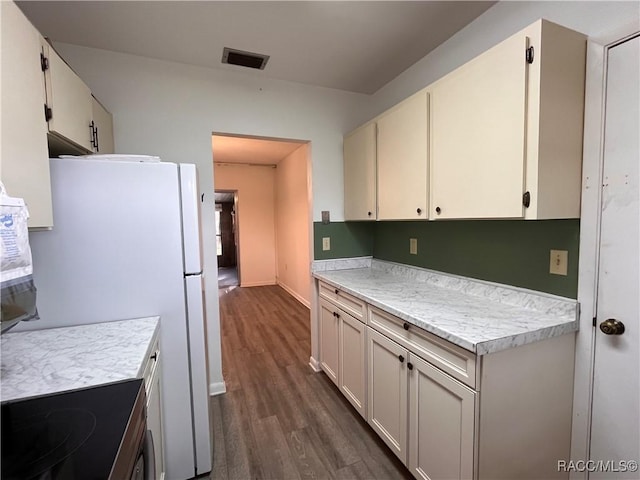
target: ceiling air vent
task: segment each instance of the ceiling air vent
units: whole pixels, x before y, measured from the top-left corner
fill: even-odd
[[[232,49],[225,46],[223,50],[222,63],[231,64],[251,68],[264,70],[264,69],[269,58],[269,56],[255,53]]]

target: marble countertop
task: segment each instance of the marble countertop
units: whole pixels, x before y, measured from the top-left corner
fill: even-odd
[[[159,326],[159,316],[94,324],[4,334],[1,338],[0,363],[0,400],[5,401],[65,391],[133,378],[141,377],[146,360],[151,353],[151,348]]]
[[[578,331],[578,305],[576,301],[542,293],[451,275],[374,259],[369,268],[315,271],[313,276],[366,302],[476,354],[483,355],[568,333]]]

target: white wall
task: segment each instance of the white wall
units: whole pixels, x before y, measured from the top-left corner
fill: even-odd
[[[275,181],[276,241],[277,263],[277,283],[304,304],[310,307],[310,254],[309,247],[310,243],[309,212],[307,182],[308,169],[307,164],[309,146],[305,144],[280,161],[277,166]]]
[[[370,97],[323,88],[317,88],[283,81],[264,79],[254,73],[250,75],[196,67],[112,52],[58,43],[55,47],[114,116],[114,132],[117,152],[160,155],[165,161],[196,163],[200,172],[200,191],[206,195],[203,211],[214,211],[214,197],[211,134],[217,132],[306,140],[312,141],[313,185],[313,218],[319,220],[321,210],[330,210],[335,221],[343,218],[342,195],[342,137]],[[217,261],[214,241],[204,244],[204,264],[211,391],[224,391],[221,365],[219,311],[216,275]],[[212,215],[203,217],[203,238],[213,238],[216,233]]]
[[[599,36],[609,31],[617,25],[622,25],[639,16],[640,3],[635,1],[623,2],[603,2],[545,1],[539,2],[503,1],[492,7],[470,24],[375,93],[371,100],[361,113],[361,116],[352,127],[359,125],[440,78],[511,35],[521,30],[538,19],[543,18],[591,36]]]
[[[272,285],[276,283],[275,200],[275,183],[276,169],[270,166],[222,165],[216,164],[214,168],[215,190],[237,190],[236,218],[238,223],[239,249],[238,249],[240,281],[242,287],[247,287],[265,285]]]

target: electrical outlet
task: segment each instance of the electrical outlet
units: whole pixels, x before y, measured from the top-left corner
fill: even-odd
[[[410,238],[409,253],[415,255],[417,255],[417,239],[415,238]]]
[[[325,251],[329,251],[330,249],[330,237],[323,237],[322,240],[322,250]]]
[[[557,275],[567,276],[568,262],[568,251],[564,250],[550,250],[550,260],[549,273]]]

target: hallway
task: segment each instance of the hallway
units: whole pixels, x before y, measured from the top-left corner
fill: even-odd
[[[413,478],[323,373],[313,373],[308,364],[310,355],[309,311],[278,286],[237,288],[220,297],[223,371],[228,393],[211,398],[214,429],[214,465],[211,478],[236,480],[269,478],[276,479],[305,478],[372,479]]]

